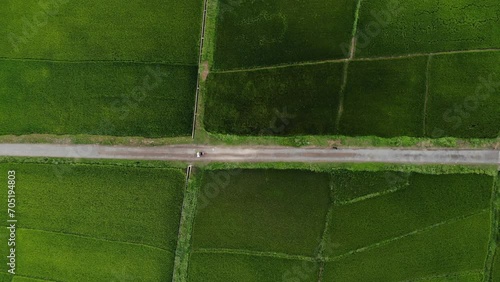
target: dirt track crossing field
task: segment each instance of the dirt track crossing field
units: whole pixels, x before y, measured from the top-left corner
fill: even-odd
[[[500,165],[500,152],[496,150],[421,150],[383,149],[331,149],[309,148],[275,147],[243,147],[183,145],[156,147],[133,147],[89,145],[60,145],[38,144],[0,144],[0,156],[37,157],[50,157],[96,159],[125,159],[148,160],[173,160],[191,162],[305,162],[358,163],[362,162],[385,163],[434,164],[464,164],[487,165]],[[202,151],[206,153],[202,158],[195,157],[197,151]]]

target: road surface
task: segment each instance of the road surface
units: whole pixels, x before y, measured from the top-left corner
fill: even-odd
[[[349,149],[307,148],[255,146],[251,147],[179,145],[156,147],[136,147],[89,145],[22,144],[0,144],[0,156],[37,157],[76,158],[101,159],[161,160],[185,161],[190,163],[201,162],[333,162],[341,163],[346,162],[358,163],[365,162],[424,164],[477,164],[500,165],[500,150],[429,150],[373,148],[369,149]],[[196,151],[202,151],[206,154],[200,158],[196,158]]]

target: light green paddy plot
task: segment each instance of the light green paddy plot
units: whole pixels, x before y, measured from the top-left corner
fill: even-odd
[[[19,1],[15,0],[5,0],[0,5],[0,43],[0,57],[13,58],[38,58],[58,60],[115,60],[158,61],[182,64],[197,64],[198,46],[200,39],[202,17],[203,1],[199,0],[176,1],[172,0],[131,1],[113,0],[104,1],[94,0],[75,1],[65,0],[48,0],[44,1],[32,0]]]
[[[298,0],[277,0],[273,1],[257,0],[253,1],[231,0],[218,0],[218,12],[216,30],[214,69],[229,69],[242,68],[308,61],[335,59],[347,57],[350,44],[355,15],[356,0],[326,0],[320,1]]]
[[[172,279],[174,255],[176,248],[185,181],[185,175],[180,169],[156,168],[140,168],[105,165],[73,165],[23,164],[7,163],[0,164],[1,178],[7,184],[7,170],[16,170],[16,199],[17,239],[16,237],[17,275],[60,281],[109,281],[127,279],[149,281],[164,281]],[[7,242],[7,230],[0,232],[1,240]],[[1,253],[7,253],[7,244],[1,244],[0,249]],[[1,199],[6,202],[7,192],[1,194]],[[2,265],[6,265],[6,256],[2,256]],[[1,216],[5,223],[5,215]]]
[[[500,48],[500,6],[497,0],[450,0],[433,1],[371,0],[369,1],[362,1],[357,32],[356,57],[382,57],[409,54],[440,52],[477,49]]]
[[[191,134],[197,72],[196,67],[109,62],[105,63],[83,62],[78,63],[64,62],[4,61],[0,64],[0,127],[0,135],[11,134],[17,135],[28,134],[81,134],[156,137],[186,136]]]
[[[478,53],[456,54],[433,56],[430,65],[429,90],[427,108],[427,119],[426,132],[429,137],[436,138],[450,136],[464,138],[494,138],[500,136],[500,52],[484,52]]]

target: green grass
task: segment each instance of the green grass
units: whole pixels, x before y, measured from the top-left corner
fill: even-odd
[[[4,97],[0,107],[0,122],[3,126],[0,130],[0,135],[13,134],[81,134],[127,136],[158,137],[185,136],[191,134],[192,119],[196,79],[196,67],[121,63],[68,63],[4,61],[0,67],[0,94]]]
[[[364,281],[369,282],[388,281],[413,281],[413,279],[446,275],[452,276],[465,272],[472,272],[481,273],[483,269],[489,236],[489,212],[486,211],[467,218],[449,223],[394,241],[390,243],[344,257],[334,262],[327,262],[324,273],[324,281]],[[471,275],[469,280],[464,277],[463,281],[482,281],[479,275]],[[441,280],[442,281],[461,281],[457,279]]]
[[[494,138],[499,136],[500,115],[497,113],[500,106],[500,90],[498,82],[500,81],[500,53],[494,53],[478,53],[446,55],[433,57],[430,75],[430,89],[427,110],[427,134],[431,137],[451,136],[465,138]]]
[[[316,1],[296,0],[290,1],[280,0],[271,2],[262,0],[248,1],[219,0],[214,60],[214,69],[229,69],[242,68],[308,61],[326,60],[347,57],[342,50],[341,44],[350,46],[355,13],[356,1],[352,0],[338,0]]]
[[[362,1],[359,19],[357,48],[356,57],[369,57],[390,56],[406,54],[492,48],[500,48],[500,20],[498,16],[500,9],[497,0],[467,0],[445,1],[403,1],[381,0]]]
[[[313,262],[275,258],[243,255],[203,253],[194,253],[191,258],[191,262],[189,272],[189,282],[203,282],[207,281],[216,282],[236,281],[241,282],[250,282],[301,281],[316,282],[318,268],[317,264]]]
[[[198,46],[201,28],[203,1],[199,0],[176,1],[172,0],[154,0],[145,2],[136,0],[128,1],[125,6],[121,0],[100,1],[96,0],[74,1],[43,1],[47,2],[60,2],[60,5],[52,5],[48,10],[52,15],[48,17],[38,0],[29,0],[25,1],[7,0],[0,11],[0,36],[3,40],[0,46],[0,57],[15,58],[33,58],[63,60],[115,60],[158,61],[183,64],[198,64]],[[15,37],[14,46],[8,39],[13,33]],[[34,17],[42,21],[39,26],[35,24]],[[19,37],[25,38],[27,43],[19,42]]]
[[[19,229],[17,239],[20,243],[17,249],[18,255],[18,274],[62,281],[122,281],[126,280],[143,281],[166,281],[171,279],[171,267],[173,263],[173,255],[169,252],[137,245],[130,245],[122,243],[101,241],[88,238],[82,238],[60,234],[54,234],[41,231]]]
[[[489,208],[492,190],[492,177],[487,175],[465,174],[429,175],[412,173],[408,179],[408,184],[398,191],[384,195],[345,205],[336,205],[333,210],[333,215],[329,232],[327,236],[330,246],[327,252],[327,256],[340,255],[384,240],[403,235],[454,218],[474,213]],[[365,173],[361,172],[352,172],[353,177],[366,178]],[[334,194],[341,193],[336,191],[344,187],[335,187]],[[382,182],[377,185],[384,185]],[[384,172],[379,172],[382,176]]]
[[[173,272],[174,256],[176,248],[185,179],[181,169],[138,168],[121,166],[99,165],[71,165],[61,164],[57,165],[39,164],[5,163],[0,165],[0,171],[16,170],[16,187],[18,230],[18,265],[20,274],[36,277],[45,277],[62,281],[73,280],[78,276],[101,277],[96,280],[108,280],[113,271],[117,271],[117,266],[130,268],[129,272],[139,279],[157,279],[153,277],[171,277]],[[6,240],[7,232],[2,232],[2,240]],[[6,182],[6,172],[2,179]],[[6,245],[1,248],[6,253]]]
[[[290,254],[314,256],[324,227],[325,218],[329,204],[329,175],[324,173],[315,173],[306,171],[254,170],[230,171],[206,171],[203,177],[202,187],[199,194],[198,210],[193,231],[193,248],[216,248],[243,249],[257,251],[277,252]]]
[[[347,84],[344,95],[343,113],[340,122],[340,135],[359,136],[373,135],[383,137],[391,137],[402,136],[419,137],[423,135],[423,113],[425,97],[425,82],[426,58],[420,57],[404,59],[373,61],[361,61],[351,62],[349,66]]]
[[[225,73],[213,73],[209,75],[207,83],[207,91],[204,95],[205,112],[204,121],[205,128],[211,132],[245,135],[278,135],[309,134],[333,134],[335,125],[335,118],[338,106],[338,92],[340,88],[342,73],[342,63],[326,63],[312,66],[297,66],[267,70]]]

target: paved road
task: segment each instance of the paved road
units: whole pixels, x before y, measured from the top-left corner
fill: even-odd
[[[490,150],[429,150],[387,149],[376,148],[368,149],[342,149],[275,147],[242,147],[182,145],[155,147],[135,147],[88,145],[60,145],[38,144],[0,144],[0,156],[49,157],[76,158],[105,159],[159,160],[174,160],[192,162],[321,162],[369,162],[431,164],[485,164],[500,165],[500,151]],[[195,157],[196,151],[204,151],[206,155],[200,158]]]

